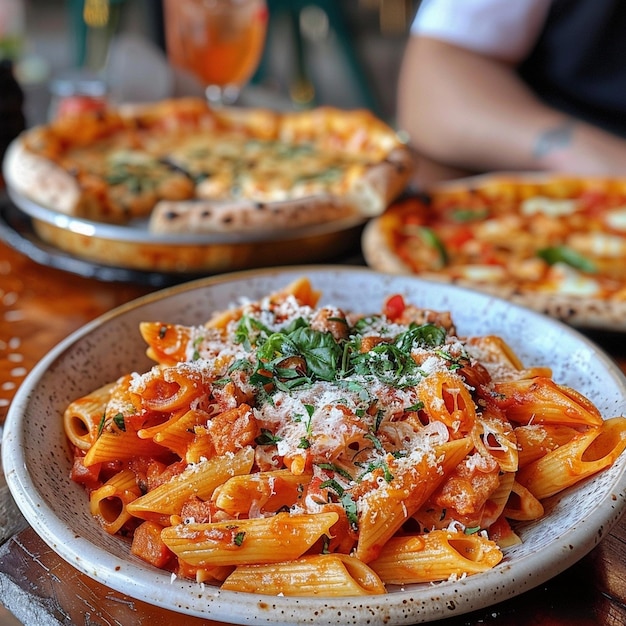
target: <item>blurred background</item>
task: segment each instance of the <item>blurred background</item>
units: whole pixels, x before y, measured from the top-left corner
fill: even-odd
[[[168,65],[165,57],[161,0],[0,0],[0,50],[15,57],[15,74],[25,93],[25,112],[28,125],[45,122],[50,112],[51,92],[68,88],[68,70],[73,77],[78,68],[104,78],[111,101],[149,101],[172,95],[192,95],[203,93],[188,77],[178,75]],[[318,1],[294,0],[269,0],[270,22],[263,60],[252,82],[245,90],[241,104],[296,108],[325,104],[347,108],[366,107],[392,124],[397,100],[395,94],[400,62],[411,22],[420,0],[334,0]]]

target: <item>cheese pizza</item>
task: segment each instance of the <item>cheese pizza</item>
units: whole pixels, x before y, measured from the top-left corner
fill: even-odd
[[[396,273],[415,273],[424,277],[468,286],[519,302],[568,321],[582,325],[621,328],[626,317],[626,181],[603,179],[501,175],[493,175],[441,184],[424,194],[405,198],[395,203],[381,216],[368,224],[363,234],[363,252],[368,264],[376,269]]]
[[[262,109],[227,108],[214,111],[201,99],[185,98],[65,117],[23,133],[9,151],[3,168],[9,188],[46,207],[72,216],[121,225],[139,219],[147,220],[151,233],[197,232],[227,232],[304,226],[352,216],[368,217],[380,214],[403,189],[412,171],[411,153],[388,126],[366,110],[348,111],[327,107],[297,112],[278,112]]]

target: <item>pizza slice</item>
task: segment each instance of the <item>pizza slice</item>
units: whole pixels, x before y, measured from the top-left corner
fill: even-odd
[[[501,296],[570,321],[603,324],[608,319],[619,324],[626,313],[626,185],[620,180],[588,179],[572,177],[517,177],[493,175],[441,185],[420,196],[408,197],[395,203],[381,216],[371,221],[364,230],[362,241],[363,254],[368,264],[375,269],[396,273],[414,273],[426,278],[459,284]]]

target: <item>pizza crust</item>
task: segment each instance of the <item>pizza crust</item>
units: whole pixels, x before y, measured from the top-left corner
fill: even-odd
[[[402,261],[392,248],[387,230],[384,227],[385,215],[368,222],[363,231],[361,242],[362,253],[367,265],[379,271],[395,274],[412,274],[411,268]]]
[[[81,196],[81,191],[75,178],[54,162],[38,155],[27,149],[22,139],[18,138],[9,147],[6,153],[3,165],[3,171],[5,182],[9,188],[43,206],[52,208],[57,211],[66,215],[75,216],[80,214]]]
[[[403,191],[414,168],[414,163],[412,155],[408,149],[403,147],[394,149],[390,152],[384,161],[369,168],[362,178],[355,181],[350,195],[354,198],[354,202],[361,214],[365,217],[375,217],[381,215],[393,200]]]
[[[159,202],[152,211],[148,228],[150,232],[157,234],[184,233],[210,233],[243,232],[258,230],[295,228],[358,215],[353,205],[329,195],[318,196],[266,203],[244,200],[236,202],[223,202],[208,200],[199,200],[182,202],[164,201]]]

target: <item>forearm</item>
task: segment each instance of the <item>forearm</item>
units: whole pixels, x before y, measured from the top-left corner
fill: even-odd
[[[472,171],[482,171],[511,169],[557,171],[573,171],[592,174],[606,174],[626,172],[626,142],[591,126],[574,120],[543,104],[517,76],[513,69],[504,63],[465,51],[434,40],[414,39],[409,42],[401,73],[398,97],[398,126],[409,134],[412,143],[418,152],[438,162]]]

